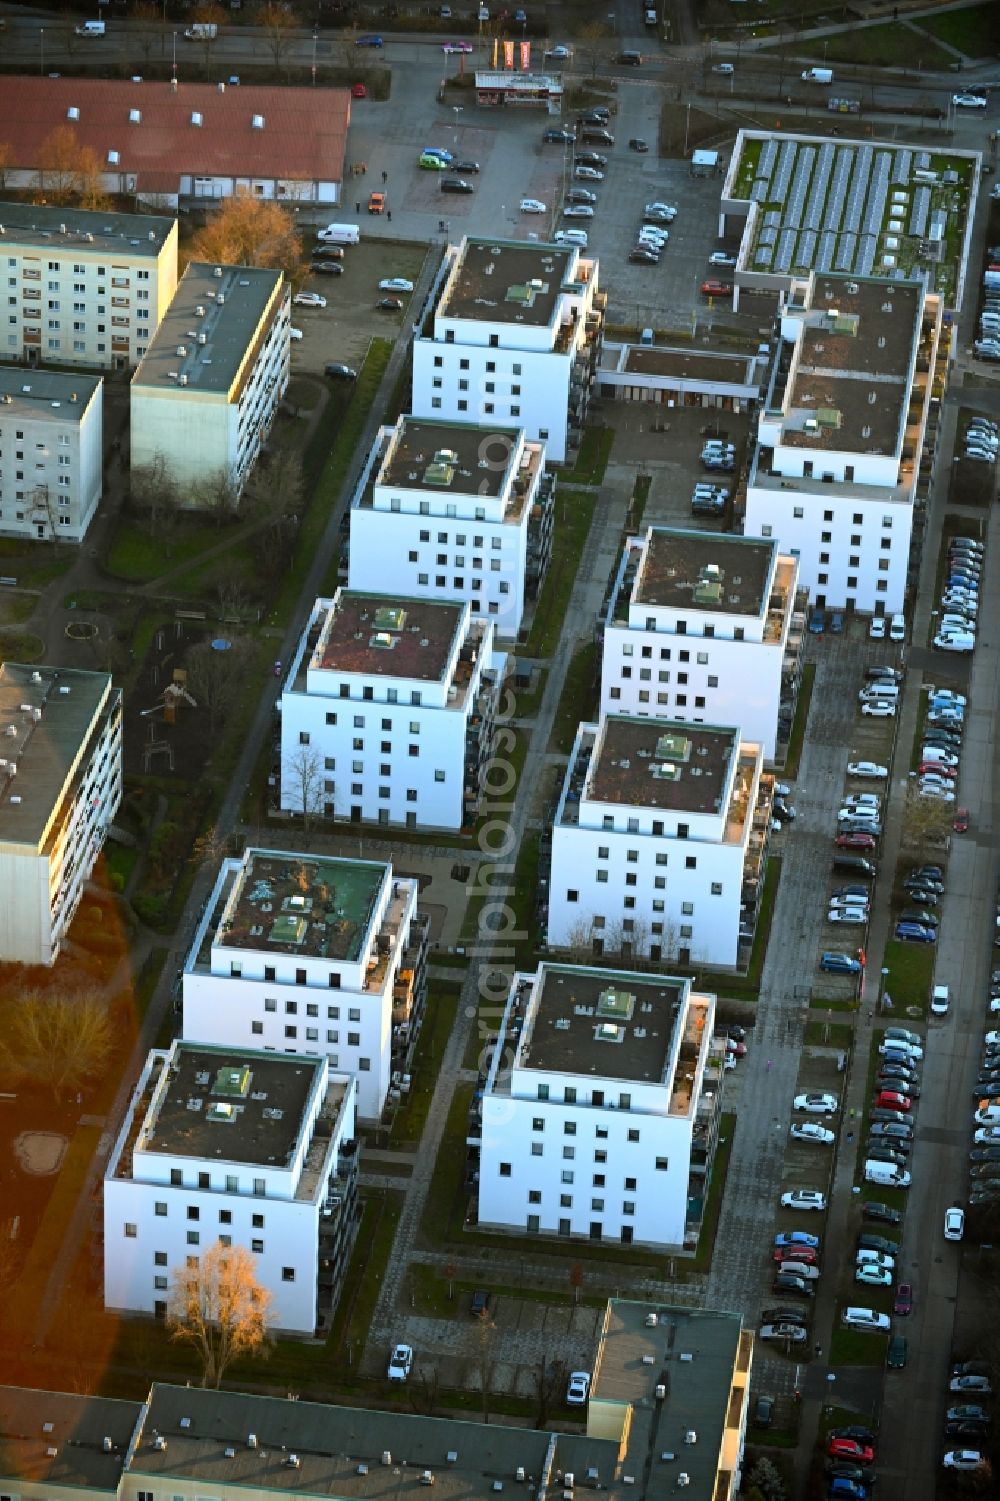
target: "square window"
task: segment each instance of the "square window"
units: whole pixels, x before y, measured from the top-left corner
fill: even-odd
[[[499,1165],[499,1176],[507,1177],[511,1177],[512,1173],[512,1167],[510,1162],[501,1162]]]

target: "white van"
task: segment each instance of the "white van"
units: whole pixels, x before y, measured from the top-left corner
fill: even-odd
[[[82,37],[104,37],[106,30],[106,22],[99,21],[87,21],[75,27],[75,34]]]
[[[359,226],[350,224],[339,224],[333,223],[318,231],[317,238],[321,241],[330,243],[359,244],[360,236]]]
[[[855,1306],[848,1306],[842,1312],[842,1322],[846,1327],[882,1331],[888,1331],[890,1327],[890,1320],[888,1316],[868,1308]]]
[[[908,1188],[911,1183],[911,1175],[909,1171],[901,1169],[892,1163],[869,1159],[864,1162],[864,1181],[884,1186],[902,1188]]]
[[[588,235],[586,231],[575,229],[557,231],[554,236],[554,243],[561,245],[569,245],[586,249],[588,245]]]

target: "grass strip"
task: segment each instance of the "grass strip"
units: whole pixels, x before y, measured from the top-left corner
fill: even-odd
[[[578,575],[580,559],[592,524],[596,500],[594,495],[584,491],[565,489],[560,486],[556,493],[556,512],[552,556],[537,604],[527,642],[519,648],[519,655],[534,657],[548,657],[553,653],[559,641],[573,586]]]
[[[707,1272],[711,1263],[721,1210],[722,1200],[732,1152],[736,1123],[736,1113],[724,1112],[720,1120],[719,1137],[713,1162],[708,1194],[704,1209],[697,1250],[694,1258],[693,1269],[699,1272]]]
[[[615,429],[596,426],[585,429],[578,456],[573,468],[562,472],[561,482],[570,485],[599,485],[603,483],[615,436]]]
[[[815,679],[815,663],[807,663],[803,667],[796,707],[796,711],[783,768],[783,776],[793,780],[798,774],[808,716]]]

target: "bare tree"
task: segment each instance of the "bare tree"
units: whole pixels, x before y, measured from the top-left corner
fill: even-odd
[[[304,831],[309,830],[322,810],[323,798],[323,765],[318,752],[307,744],[296,747],[287,759],[283,758],[281,773],[284,787],[292,793],[296,810],[301,812]]]
[[[130,43],[139,48],[142,57],[148,68],[155,50],[163,55],[165,43],[165,32],[161,33],[162,17],[162,7],[153,0],[135,0],[130,12],[133,25],[128,30],[127,35]]]
[[[106,1069],[113,1049],[113,1031],[106,1004],[98,995],[48,994],[35,990],[28,990],[13,999],[0,1038],[0,1071],[14,1079],[21,1079],[49,1088],[57,1101],[78,1092],[88,1080]]]
[[[209,30],[202,33],[200,39],[203,55],[205,75],[208,79],[213,45],[217,37],[218,31],[226,22],[228,18],[227,11],[214,0],[199,0],[190,13],[192,23],[207,27],[216,27],[215,33]]]
[[[150,465],[132,467],[130,478],[130,495],[133,505],[146,513],[151,534],[155,536],[167,532],[177,518],[181,502],[177,484],[163,454],[158,451]]]
[[[16,165],[13,147],[8,143],[0,141],[0,190],[5,190],[8,185],[8,175]]]
[[[275,68],[280,69],[297,26],[297,19],[290,9],[274,0],[267,0],[256,8],[254,18],[255,22],[264,32],[273,57]]]
[[[209,718],[209,730],[213,736],[220,721],[228,717],[244,696],[247,672],[252,668],[253,648],[247,640],[235,640],[228,650],[215,650],[210,641],[202,641],[193,646],[187,654],[184,663],[188,676],[187,686],[199,705],[207,711]]]
[[[218,578],[215,591],[219,607],[219,615],[223,622],[242,623],[245,615],[251,613],[251,603],[245,580],[238,566],[234,564]]]
[[[209,512],[220,525],[235,515],[239,508],[240,495],[232,473],[226,467],[222,466],[208,472],[192,490],[192,503],[195,508]]]
[[[568,1274],[569,1281],[573,1290],[574,1298],[574,1306],[579,1304],[581,1290],[585,1276],[583,1264],[578,1260],[571,1267]]]
[[[37,181],[39,190],[51,201],[57,204],[67,203],[75,197],[79,188],[81,148],[74,129],[64,124],[56,127],[44,139],[38,149]]]
[[[106,209],[112,201],[103,184],[103,167],[95,150],[88,145],[80,146],[77,162],[77,196],[81,207],[92,210]]]
[[[610,33],[605,22],[598,20],[587,21],[579,30],[576,51],[590,65],[592,77],[596,77],[599,65],[607,59],[607,48],[605,43]]]
[[[173,1340],[191,1345],[202,1362],[202,1387],[218,1388],[226,1370],[233,1360],[244,1355],[266,1356],[270,1345],[268,1330],[271,1312],[271,1294],[257,1280],[253,1258],[244,1247],[227,1247],[218,1242],[188,1264],[176,1270],[166,1321]]]
[[[536,1427],[540,1429],[546,1426],[552,1408],[560,1403],[564,1396],[568,1377],[567,1367],[561,1359],[542,1362],[536,1373],[536,1388],[537,1406]]]
[[[458,1271],[458,1267],[453,1259],[449,1259],[445,1265],[443,1270],[448,1284],[448,1289],[447,1296],[449,1301],[453,1300],[454,1294],[454,1281]]]
[[[496,1326],[494,1320],[487,1315],[477,1321],[478,1367],[480,1380],[483,1421],[488,1424],[490,1420],[490,1400],[495,1369],[495,1344]]]

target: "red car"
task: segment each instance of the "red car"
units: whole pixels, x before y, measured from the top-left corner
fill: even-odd
[[[927,773],[939,775],[951,780],[956,779],[958,769],[934,762],[926,762],[919,765],[918,770],[920,775]]]
[[[815,1248],[804,1245],[794,1245],[786,1247],[776,1247],[773,1252],[774,1262],[793,1261],[815,1266],[818,1262],[818,1253]]]
[[[900,1283],[896,1290],[893,1306],[893,1314],[900,1316],[907,1316],[912,1312],[913,1302],[912,1286],[908,1283]]]
[[[357,82],[352,86],[351,93],[353,98],[362,99],[367,98],[367,91],[365,83]]]
[[[835,841],[837,847],[850,850],[874,850],[877,842],[874,836],[859,832],[838,834]]]
[[[828,1444],[827,1453],[830,1457],[839,1459],[850,1460],[860,1464],[870,1464],[874,1462],[875,1455],[874,1450],[870,1445],[861,1443],[853,1439],[839,1438],[831,1438]]]
[[[710,296],[728,296],[732,294],[733,289],[732,284],[726,283],[716,279],[708,279],[701,284],[701,291],[703,295]]]
[[[909,1097],[899,1092],[883,1089],[876,1096],[873,1103],[876,1108],[888,1109],[907,1112],[911,1110],[911,1101]]]
[[[960,807],[956,811],[953,821],[953,830],[958,833],[964,833],[968,831],[970,824],[969,809]]]
[[[726,1044],[727,1048],[727,1052],[739,1059],[747,1056],[747,1049],[745,1043],[732,1039],[728,1039]]]

